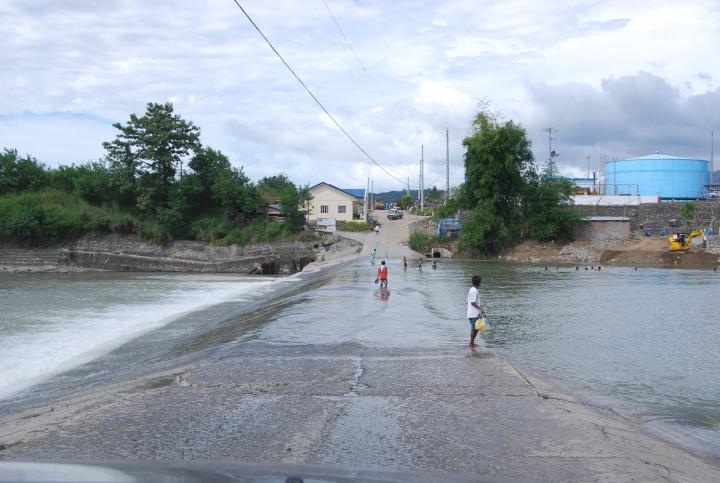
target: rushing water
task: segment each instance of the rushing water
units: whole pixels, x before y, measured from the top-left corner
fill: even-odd
[[[481,292],[492,326],[483,336],[484,344],[499,350],[524,367],[562,384],[564,389],[594,403],[609,406],[680,443],[711,454],[720,455],[720,341],[717,303],[720,298],[720,274],[704,271],[605,268],[601,271],[515,265],[491,262],[442,262],[436,272],[426,264],[421,274],[415,266],[404,273],[397,260],[390,260],[389,292],[380,292],[373,283],[374,269],[364,259],[326,273],[276,280],[217,275],[86,274],[0,277],[0,392],[17,391],[53,374],[88,361],[132,339],[123,349],[130,355],[102,365],[104,371],[122,372],[142,354],[165,350],[165,359],[192,350],[226,346],[241,351],[243,343],[310,344],[360,343],[378,347],[400,346],[421,348],[441,345],[467,351],[468,328],[465,316],[465,297],[473,274],[483,276]],[[238,325],[238,316],[251,305],[273,309],[253,312],[257,323]],[[92,372],[75,369],[63,382],[69,383]],[[109,355],[85,366],[99,365]]]

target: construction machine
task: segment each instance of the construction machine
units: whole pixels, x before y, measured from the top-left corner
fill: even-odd
[[[678,233],[668,236],[669,246],[671,252],[681,251],[687,253],[690,249],[692,244],[692,240],[697,237],[701,237],[705,242],[705,232],[701,229],[692,230],[689,234],[683,233]]]

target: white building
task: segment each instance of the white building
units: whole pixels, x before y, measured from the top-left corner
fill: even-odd
[[[338,188],[328,183],[322,182],[310,187],[310,193],[312,197],[309,206],[308,220],[315,221],[319,218],[330,218],[344,221],[361,220],[363,217],[365,189],[344,189]]]

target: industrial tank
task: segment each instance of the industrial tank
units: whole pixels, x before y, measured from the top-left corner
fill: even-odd
[[[705,160],[684,158],[656,153],[651,155],[628,159],[608,161],[604,167],[605,194],[624,194],[644,196],[658,196],[663,199],[695,199],[703,197],[705,187],[709,182],[709,161]]]

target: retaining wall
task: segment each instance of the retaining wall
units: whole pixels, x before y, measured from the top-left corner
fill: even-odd
[[[687,229],[684,219],[680,215],[680,210],[686,203],[654,203],[650,204],[615,206],[587,205],[579,205],[575,207],[587,216],[621,216],[630,218],[631,231],[640,232],[641,228],[654,230],[657,234],[662,228],[670,232]],[[705,201],[696,201],[696,219],[690,228],[705,227],[711,226],[717,232],[720,221],[720,200],[707,200]],[[671,220],[677,220],[678,226],[671,226]]]
[[[294,273],[301,270],[308,263],[314,260],[313,244],[291,241],[251,244],[243,246],[220,247],[198,242],[186,241],[176,241],[166,247],[146,242],[135,236],[102,235],[89,235],[58,248],[36,249],[0,248],[0,270],[8,272],[59,272],[92,270],[146,272],[218,272],[241,273]]]

